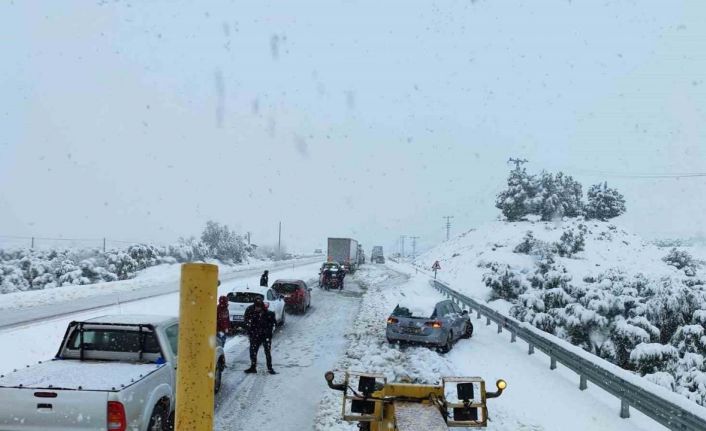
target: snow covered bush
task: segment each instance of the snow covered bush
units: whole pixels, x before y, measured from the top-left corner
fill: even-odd
[[[585,216],[590,219],[596,219],[605,221],[623,214],[626,210],[624,197],[615,189],[608,187],[606,181],[602,184],[597,184],[590,187],[587,193],[587,202],[585,206]]]
[[[70,285],[81,285],[133,278],[138,271],[163,263],[202,261],[213,258],[219,259],[225,263],[241,262],[251,254],[255,247],[246,247],[242,238],[226,226],[209,221],[200,241],[194,238],[180,239],[177,244],[162,248],[146,244],[132,244],[124,250],[109,250],[105,252],[97,249],[62,250],[38,250],[20,249],[8,250],[0,249],[0,293],[5,293]]]
[[[583,230],[579,229],[578,233],[571,229],[566,229],[562,234],[559,241],[554,246],[559,256],[566,257],[571,257],[579,252],[583,251],[585,246],[585,234]]]
[[[662,260],[668,264],[668,265],[673,266],[679,270],[684,269],[685,275],[695,277],[698,264],[694,259],[688,252],[683,250],[679,250],[676,248],[672,248],[670,251]]]
[[[665,370],[669,370],[675,366],[678,360],[678,353],[677,349],[670,345],[665,345],[658,343],[641,343],[634,348],[630,355],[630,362],[634,369],[642,375],[650,374]]]
[[[167,249],[167,254],[176,259],[179,263],[185,262],[204,261],[212,257],[208,247],[205,244],[193,237],[187,238],[180,238],[176,244],[170,245]]]
[[[492,290],[494,298],[512,299],[516,299],[520,294],[524,292],[525,288],[521,277],[513,272],[510,266],[505,264],[500,264],[496,262],[490,262],[484,266],[490,270],[483,275],[483,282]]]
[[[631,369],[630,355],[637,345],[650,342],[651,338],[647,331],[637,326],[630,324],[624,319],[617,319],[614,323],[610,332],[610,339],[614,347],[614,358],[613,362],[623,368]]]

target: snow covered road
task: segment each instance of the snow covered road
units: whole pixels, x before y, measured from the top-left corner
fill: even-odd
[[[314,271],[309,278],[303,278],[312,288],[312,305],[305,315],[287,315],[286,324],[274,334],[272,351],[273,365],[279,375],[267,375],[264,360],[264,351],[260,351],[258,361],[258,375],[247,375],[242,372],[250,365],[247,340],[246,336],[236,336],[226,344],[227,371],[224,375],[223,388],[217,399],[215,429],[219,431],[254,430],[312,430],[318,402],[323,392],[328,390],[323,377],[324,373],[330,370],[343,353],[347,343],[346,335],[357,312],[362,292],[358,284],[347,278],[343,292],[322,290],[315,286]]]

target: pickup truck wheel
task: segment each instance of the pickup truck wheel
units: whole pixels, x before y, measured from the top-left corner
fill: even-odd
[[[215,375],[214,389],[214,393],[216,393],[216,394],[220,391],[222,383],[222,376],[224,365],[222,361],[219,361],[217,367]]]
[[[154,407],[149,423],[147,430],[150,431],[165,431],[169,430],[168,425],[167,413],[163,405],[160,403]]]

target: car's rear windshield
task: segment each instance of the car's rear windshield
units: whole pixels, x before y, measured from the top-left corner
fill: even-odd
[[[272,287],[275,291],[282,294],[287,293],[293,293],[299,288],[299,284],[289,283],[275,283]]]
[[[392,314],[393,316],[409,318],[426,318],[430,315],[428,313],[424,313],[422,310],[416,309],[412,309],[398,305],[397,305],[394,310]]]
[[[83,332],[83,351],[90,351],[119,352],[133,353],[137,353],[141,351],[144,353],[160,353],[161,351],[154,333],[146,331],[123,330],[106,328],[107,329],[85,329]],[[80,331],[76,328],[69,339],[68,348],[72,350],[77,350],[81,349],[81,336]]]
[[[261,294],[250,292],[232,292],[227,295],[229,302],[244,303],[253,303],[258,298],[263,299],[264,301],[264,296]]]

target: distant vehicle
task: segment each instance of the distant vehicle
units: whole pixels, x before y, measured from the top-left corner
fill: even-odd
[[[176,391],[176,374],[179,324],[177,317],[138,315],[101,316],[83,322],[70,322],[55,359],[17,370],[0,378],[0,431],[106,430],[166,431],[173,422]],[[223,349],[217,345],[214,392],[219,392],[225,361]]]
[[[323,254],[323,250],[319,248],[314,250],[314,254]]]
[[[309,288],[303,280],[276,280],[271,287],[274,291],[284,297],[285,305],[286,309],[294,310],[300,313],[305,313],[311,304],[311,288]]]
[[[356,240],[348,238],[328,238],[328,248],[327,252],[328,260],[334,262],[338,262],[343,267],[346,272],[354,273],[358,265],[358,243]]]
[[[455,341],[462,338],[470,338],[474,330],[467,310],[462,310],[453,301],[445,300],[436,304],[430,317],[415,315],[407,308],[397,305],[387,321],[386,337],[389,343],[408,343],[435,346],[442,354],[450,351]]]
[[[285,321],[285,301],[283,296],[275,291],[271,288],[262,286],[248,287],[233,290],[227,294],[229,305],[229,311],[232,329],[244,328],[244,314],[248,306],[252,305],[257,297],[262,298],[267,309],[274,312],[278,326],[284,325]]]
[[[342,290],[344,285],[345,272],[342,266],[335,262],[326,262],[322,264],[319,273],[319,286],[324,288],[327,290],[331,288]]]
[[[365,262],[365,255],[362,244],[359,243],[358,246],[358,258],[357,262],[358,266],[363,265]]]
[[[381,246],[374,246],[371,252],[371,263],[384,264],[385,260],[383,252],[383,247]]]

